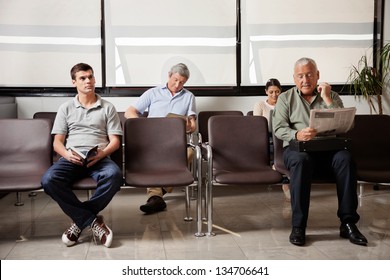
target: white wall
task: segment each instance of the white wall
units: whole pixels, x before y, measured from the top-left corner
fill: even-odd
[[[267,98],[264,96],[259,97],[255,96],[251,96],[249,97],[196,97],[197,107],[197,111],[220,110],[240,110],[245,114],[249,111],[253,110],[253,105],[257,100]],[[57,111],[59,106],[67,100],[71,99],[73,97],[17,97],[16,101],[18,105],[18,118],[31,118],[35,112],[44,111]],[[369,108],[367,104],[364,100],[360,102],[352,96],[342,96],[345,107],[357,107],[357,114],[369,114]],[[118,111],[125,111],[129,106],[137,101],[138,97],[107,97],[105,99],[113,103]]]

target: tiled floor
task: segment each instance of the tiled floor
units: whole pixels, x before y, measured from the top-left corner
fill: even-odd
[[[359,227],[369,240],[368,247],[353,245],[347,240],[339,238],[339,223],[336,216],[337,203],[334,186],[317,185],[313,186],[306,247],[296,247],[287,242],[290,231],[290,203],[286,203],[280,186],[264,187],[215,187],[214,211],[215,237],[195,237],[196,222],[184,222],[184,193],[179,188],[166,197],[168,210],[157,214],[143,215],[139,210],[139,205],[145,201],[145,191],[141,189],[124,189],[117,194],[103,213],[105,220],[114,232],[114,239],[111,249],[95,245],[91,237],[90,231],[84,230],[79,244],[68,248],[61,242],[61,234],[70,225],[70,221],[61,211],[55,202],[42,192],[38,192],[36,197],[32,199],[23,193],[24,207],[14,207],[15,194],[9,194],[0,200],[0,259],[6,260],[41,259],[61,260],[65,259],[80,260],[113,259],[117,260],[146,259],[184,260],[188,259],[239,260],[253,259],[280,260],[303,260],[310,259],[321,260],[358,259],[369,260],[390,259],[390,188],[374,191],[371,186],[365,188],[366,196],[361,199],[358,211],[361,216]],[[85,192],[79,192],[79,198],[86,198]]]

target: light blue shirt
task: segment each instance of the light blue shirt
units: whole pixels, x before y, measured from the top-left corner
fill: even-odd
[[[187,116],[191,116],[196,115],[196,108],[195,97],[193,93],[184,88],[173,96],[169,90],[166,85],[165,85],[152,88],[143,93],[138,100],[134,106],[136,110],[142,114],[147,110],[148,112],[148,117],[165,117],[168,113],[172,113]]]

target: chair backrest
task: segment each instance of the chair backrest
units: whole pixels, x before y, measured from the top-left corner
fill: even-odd
[[[50,131],[52,128],[55,120],[56,114],[56,112],[37,112],[33,114],[33,119],[45,119],[49,121],[50,125]],[[53,150],[52,151],[52,161],[55,162],[61,157]],[[54,138],[53,134],[51,137],[53,143]]]
[[[356,162],[358,174],[358,178],[364,173],[371,178],[370,173],[374,174],[377,171],[385,171],[383,179],[378,177],[383,175],[376,174],[369,180],[367,178],[359,178],[362,180],[371,181],[375,178],[374,182],[380,182],[385,179],[388,183],[390,179],[390,136],[388,132],[390,129],[390,115],[356,115],[353,128],[343,136],[352,139],[352,152]]]
[[[40,178],[52,164],[52,154],[51,125],[50,121],[42,119],[4,119],[0,121],[0,174],[1,188],[5,187],[9,190],[18,191],[40,189]],[[9,182],[7,186],[2,186],[5,181]],[[11,178],[15,178],[15,180],[7,181]],[[13,181],[14,185],[10,185]]]
[[[124,115],[125,112],[118,112],[118,113],[121,123],[123,129],[126,119]]]
[[[118,113],[121,123],[121,124],[123,128],[126,120],[125,113],[126,112],[121,112],[123,111],[119,112]],[[144,118],[148,117],[148,111],[145,111],[144,113],[139,116],[142,117],[146,117]]]
[[[212,152],[212,170],[215,181],[224,184],[249,184],[253,185],[272,184],[281,182],[282,178],[281,174],[270,167],[270,159],[269,134],[266,118],[261,116],[228,116],[214,116],[210,118],[208,127],[209,129],[209,142]]]
[[[273,161],[275,170],[288,177],[289,175],[289,170],[285,167],[283,157],[283,142],[282,140],[278,138],[273,134],[272,136],[273,140]]]
[[[260,166],[269,166],[269,136],[266,118],[258,116],[214,116],[210,118],[208,126],[209,132],[209,143],[213,151],[213,167],[219,169],[229,168],[250,170],[251,169],[256,169]]]
[[[15,97],[11,96],[0,96],[0,119],[17,118],[17,104],[15,100]]]
[[[49,119],[52,123],[53,125],[54,123],[54,121],[56,116],[56,112],[36,112],[35,114],[34,112],[33,118],[36,119]]]
[[[268,129],[271,134],[272,132],[272,120],[273,110],[274,109],[270,110],[268,118]],[[247,116],[252,116],[254,115],[254,111],[248,111],[247,114]]]
[[[133,186],[145,187],[152,186],[156,187],[161,186],[183,186],[191,184],[194,180],[192,175],[187,166],[187,146],[185,122],[180,118],[134,118],[126,120],[124,129],[125,133],[125,178],[126,184]]]
[[[225,111],[203,111],[199,112],[198,117],[198,131],[201,135],[202,139],[202,142],[208,142],[209,137],[207,136],[209,135],[208,130],[208,121],[210,117],[220,115],[234,115],[243,116],[243,112],[235,110],[229,110]]]

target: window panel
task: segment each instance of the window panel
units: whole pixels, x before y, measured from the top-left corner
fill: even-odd
[[[346,82],[351,65],[355,65],[364,53],[370,54],[373,40],[374,0],[320,0],[316,1],[308,0],[241,0],[241,65],[236,66],[236,0],[142,0],[105,0],[102,8],[100,0],[70,0],[66,1],[44,0],[28,1],[24,0],[0,1],[0,87],[69,87],[69,70],[75,63],[84,62],[91,64],[95,71],[98,86],[152,86],[165,82],[170,66],[182,61],[190,67],[191,75],[188,86],[237,86],[236,72],[241,70],[241,85],[263,85],[271,77],[276,77],[284,84],[293,84],[292,71],[294,62],[302,56],[309,56],[317,61],[321,75],[321,80],[341,84]],[[105,53],[101,54],[101,8],[105,9]],[[102,69],[101,55],[105,56],[105,69]],[[106,84],[102,85],[102,70],[105,74]]]
[[[126,1],[114,0],[105,2],[106,23],[106,70],[108,86],[150,86],[166,82],[168,71],[172,65],[181,62],[186,63],[192,75],[186,85],[201,86],[236,85],[236,23],[235,0],[217,0],[213,1],[203,0],[169,0],[165,1],[151,0],[138,1],[134,0]]]
[[[264,85],[270,77],[278,78],[282,84],[293,84],[292,72],[295,61],[302,57],[310,57],[316,60],[322,79],[332,83],[346,83],[351,65],[356,64],[363,53],[371,52],[373,36],[374,0],[321,0],[317,1],[307,0],[292,1],[280,0],[242,0],[242,52],[241,69],[242,85]]]
[[[61,87],[70,85],[70,76],[69,71],[74,64],[81,62],[89,63],[94,68],[98,86],[101,85],[101,65],[100,0],[70,0],[64,1],[42,0],[27,1],[23,0],[13,0],[11,1],[0,1],[0,86],[29,87]]]

